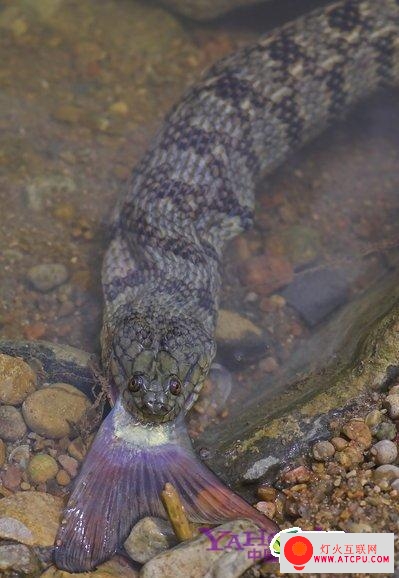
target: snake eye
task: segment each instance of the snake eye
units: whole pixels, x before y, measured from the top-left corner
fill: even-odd
[[[176,395],[177,397],[181,391],[181,384],[180,380],[176,377],[172,377],[170,380],[169,385],[169,390],[172,395]]]
[[[131,392],[138,392],[143,386],[144,385],[144,381],[143,376],[139,374],[134,374],[130,379],[128,383],[128,386]]]

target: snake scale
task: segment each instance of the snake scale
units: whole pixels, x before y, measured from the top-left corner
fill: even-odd
[[[345,114],[351,106],[381,86],[397,84],[399,77],[399,0],[342,0],[280,27],[253,44],[216,63],[168,115],[156,138],[133,173],[130,189],[115,210],[112,239],[105,256],[102,273],[105,307],[102,340],[104,370],[114,388],[114,409],[104,423],[92,447],[70,501],[57,543],[56,561],[59,566],[74,571],[88,569],[109,556],[125,538],[133,521],[148,513],[164,515],[158,493],[169,478],[179,488],[188,511],[194,519],[217,521],[238,515],[251,516],[259,522],[259,514],[250,513],[246,503],[224,487],[192,456],[183,432],[182,416],[194,404],[215,354],[214,330],[217,317],[223,248],[228,240],[252,226],[255,188],[258,178],[282,163],[290,153],[321,132],[329,123]],[[274,523],[263,517],[263,524],[270,532],[277,531]]]

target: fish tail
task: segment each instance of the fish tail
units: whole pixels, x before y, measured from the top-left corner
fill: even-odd
[[[135,522],[145,516],[167,517],[160,496],[166,483],[170,482],[179,493],[189,519],[194,522],[213,525],[235,518],[249,518],[271,536],[280,531],[277,525],[224,485],[214,473],[200,461],[192,449],[183,421],[171,431],[158,430],[148,445],[144,436],[149,433],[136,423],[126,428],[120,424],[121,411],[126,414],[118,403],[104,421],[88,453],[71,495],[56,541],[55,562],[58,568],[72,572],[88,571],[112,556],[123,544]],[[158,435],[160,443],[155,443]]]

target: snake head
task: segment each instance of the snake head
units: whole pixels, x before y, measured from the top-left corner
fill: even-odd
[[[112,378],[121,394],[126,409],[144,422],[165,422],[173,419],[182,411],[187,412],[198,396],[215,354],[215,342],[198,321],[186,318],[167,318],[162,316],[134,314],[122,320],[117,326],[112,338],[109,363]]]

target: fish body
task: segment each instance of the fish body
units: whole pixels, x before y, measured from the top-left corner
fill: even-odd
[[[183,416],[195,402],[216,352],[214,333],[218,310],[223,247],[228,240],[251,226],[254,208],[254,189],[260,175],[268,173],[294,151],[348,111],[354,104],[382,86],[399,83],[399,0],[341,0],[278,28],[254,44],[216,63],[170,113],[150,148],[134,171],[128,195],[120,200],[114,216],[112,239],[104,259],[102,276],[105,305],[102,338],[103,367],[115,393],[115,406],[101,427],[76,482],[57,541],[56,562],[59,567],[74,571],[87,570],[108,557],[121,545],[134,521],[145,514],[163,514],[158,495],[164,482],[176,483],[190,517],[208,521],[221,521],[245,513],[273,533],[277,526],[233,494],[195,457],[183,428]]]

